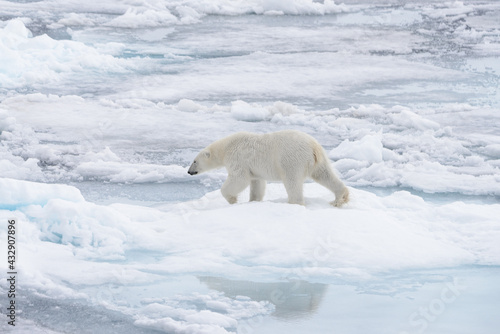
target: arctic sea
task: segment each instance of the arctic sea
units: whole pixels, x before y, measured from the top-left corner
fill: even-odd
[[[500,111],[500,3],[492,0],[475,1],[261,0],[126,0],[98,1],[34,0],[0,2],[0,332],[22,333],[496,333],[500,327]],[[269,183],[264,202],[248,202],[248,190],[231,206],[219,193],[227,171],[219,170],[193,177],[186,172],[197,152],[215,140],[238,131],[269,132],[294,128],[312,135],[322,144],[339,176],[351,190],[351,202],[343,208],[332,208],[333,193],[313,182],[305,183],[305,206],[289,205],[283,184]],[[8,259],[9,221],[15,221],[15,285],[10,280],[12,269]],[[12,302],[16,304],[15,325],[9,324]]]

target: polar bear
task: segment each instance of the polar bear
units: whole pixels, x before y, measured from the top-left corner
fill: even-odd
[[[309,177],[330,190],[335,194],[335,199],[331,204],[338,207],[349,201],[349,192],[347,188],[334,173],[325,152],[320,144],[311,136],[302,132],[294,130],[286,130],[267,134],[258,134],[247,132],[239,132],[214,142],[201,151],[195,158],[188,171],[191,176],[224,166],[227,170],[228,176],[221,189],[222,194],[230,204],[237,203],[237,195],[250,185],[250,201],[261,201],[264,196],[266,181],[282,181],[286,189],[289,203],[304,205],[303,186],[305,179]]]

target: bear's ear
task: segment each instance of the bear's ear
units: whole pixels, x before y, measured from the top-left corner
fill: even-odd
[[[204,154],[206,158],[210,158],[210,154],[211,155],[209,151],[204,151]]]

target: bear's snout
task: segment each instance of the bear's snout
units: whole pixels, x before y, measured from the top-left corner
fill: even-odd
[[[198,170],[197,172],[196,167],[194,163],[193,163],[188,170],[188,174],[190,175],[194,175],[198,174]]]

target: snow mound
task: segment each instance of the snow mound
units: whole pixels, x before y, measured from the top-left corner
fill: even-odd
[[[274,309],[273,305],[266,301],[259,302],[250,300],[244,297],[233,299],[226,297],[221,293],[213,292],[207,295],[195,294],[188,296],[178,296],[171,299],[159,301],[154,300],[149,302],[145,300],[142,302],[147,305],[142,308],[140,314],[135,322],[136,326],[147,328],[154,329],[166,332],[181,333],[218,333],[225,334],[240,330],[239,321],[258,316],[268,315]]]
[[[165,9],[161,11],[151,10],[146,10],[142,12],[138,12],[136,8],[129,8],[124,14],[112,20],[105,25],[113,27],[130,28],[149,27],[162,26],[177,22],[177,17],[171,14],[169,10]]]
[[[339,146],[335,148],[329,153],[329,157],[336,160],[341,159],[351,159],[368,162],[369,163],[375,163],[383,161],[383,145],[380,139],[380,136],[374,135],[365,135],[361,140],[357,141],[352,141],[346,140],[339,145]]]
[[[232,102],[231,115],[236,119],[242,121],[247,121],[252,122],[263,121],[269,118],[270,114],[268,110],[260,106],[256,105],[252,105],[240,100]]]
[[[305,112],[292,104],[278,101],[271,105],[265,106],[255,103],[248,103],[244,101],[238,100],[232,102],[230,112],[231,116],[236,120],[248,122],[260,122],[273,120],[274,117],[278,121],[284,117],[288,117],[295,114],[304,114]]]
[[[21,206],[25,206],[33,204],[42,205],[46,205],[48,201],[54,198],[61,199],[67,201],[79,203],[84,201],[83,197],[78,189],[67,185],[59,184],[52,185],[48,184],[37,184],[34,187],[34,183],[6,178],[0,178],[0,208],[4,209],[9,208],[15,208]]]
[[[126,60],[114,58],[113,56],[99,53],[96,49],[79,42],[64,40],[54,40],[45,34],[33,37],[31,33],[20,19],[15,19],[8,22],[6,26],[0,30],[0,53],[2,57],[0,64],[0,79],[3,88],[17,88],[23,86],[57,82],[67,75],[75,75],[75,73],[83,73],[87,71],[100,71],[114,73],[126,73],[131,66]]]

